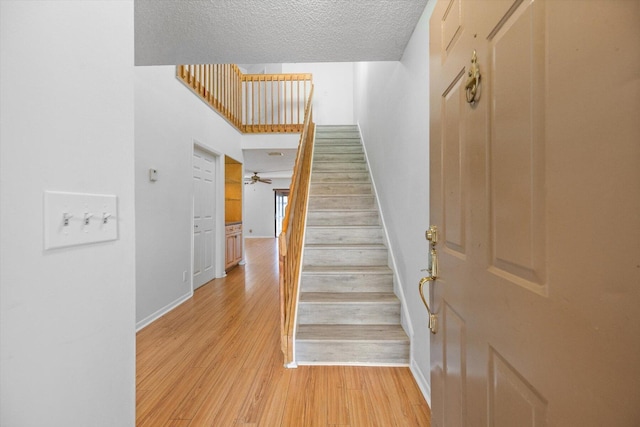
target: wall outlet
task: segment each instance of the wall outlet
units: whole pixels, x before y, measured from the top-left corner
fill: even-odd
[[[186,282],[187,280],[187,271],[183,271],[183,282]]]

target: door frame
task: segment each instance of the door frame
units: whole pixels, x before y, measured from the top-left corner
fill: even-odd
[[[284,188],[273,189],[274,193],[274,223],[275,237],[278,238],[278,219],[277,215],[278,203],[278,198],[287,195],[287,204],[288,202],[288,198],[290,194],[290,189],[288,188],[284,189]],[[284,215],[282,219],[284,220]]]
[[[214,278],[221,278],[226,276],[224,268],[224,243],[224,234],[225,236],[224,224],[224,154],[193,138],[191,146],[190,155],[190,168],[191,180],[193,180],[193,162],[194,154],[196,149],[203,151],[213,156],[216,170],[215,173],[215,211],[214,218],[215,222],[213,234],[214,241],[213,246],[215,251],[214,262]],[[194,249],[194,238],[193,234],[195,207],[194,200],[195,196],[192,184],[190,191],[191,195],[190,224],[190,283],[192,295],[194,291],[193,270],[195,252]]]

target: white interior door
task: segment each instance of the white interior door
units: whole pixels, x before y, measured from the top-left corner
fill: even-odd
[[[194,228],[193,233],[194,251],[193,282],[194,290],[211,280],[215,277],[215,165],[215,159],[213,155],[194,146],[193,163],[194,195]]]
[[[431,102],[431,197],[430,220],[439,228],[439,277],[431,286],[432,307],[438,317],[438,332],[431,336],[431,379],[433,426],[483,426],[640,426],[640,2],[624,0],[438,0],[430,24]],[[481,75],[478,101],[468,104],[466,86],[474,49]]]

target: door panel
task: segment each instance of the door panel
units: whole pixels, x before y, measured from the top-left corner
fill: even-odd
[[[518,426],[543,427],[547,425],[547,403],[529,383],[503,358],[491,347],[489,359],[489,427],[513,427],[513,419],[520,420]]]
[[[444,392],[445,420],[445,425],[459,426],[461,427],[466,425],[466,347],[465,321],[445,302],[443,315],[444,323],[443,335],[444,343],[443,348],[446,353],[443,358],[444,362],[444,373],[445,387]]]
[[[637,115],[640,110],[640,1],[438,0],[430,24],[430,116],[430,217],[441,233],[438,244],[439,276],[430,287],[432,308],[438,314],[439,331],[431,337],[431,379],[433,426],[640,426],[640,307],[640,122]],[[482,75],[479,101],[467,104],[465,87],[474,49]]]
[[[463,257],[465,250],[465,220],[466,210],[464,206],[466,188],[465,181],[466,169],[464,165],[464,138],[465,134],[464,123],[460,116],[464,114],[464,82],[465,78],[464,69],[461,70],[442,96],[443,150],[443,187],[444,194],[443,213],[446,242],[446,247]]]
[[[462,33],[463,4],[462,0],[450,0],[447,8],[442,18],[440,27],[442,32],[442,47],[443,55],[445,55],[454,47],[456,42]]]
[[[544,159],[544,82],[546,54],[543,48],[536,48],[545,37],[543,21],[544,16],[540,2],[522,4],[500,19],[499,24],[487,35],[491,82],[487,102],[491,107],[489,153],[489,180],[491,227],[490,245],[491,249],[491,271],[509,281],[544,295],[546,290],[544,238],[545,234]]]

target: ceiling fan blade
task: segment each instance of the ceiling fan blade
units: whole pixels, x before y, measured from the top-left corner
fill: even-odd
[[[260,178],[259,181],[263,183],[270,184],[272,183],[272,180],[267,178]]]

